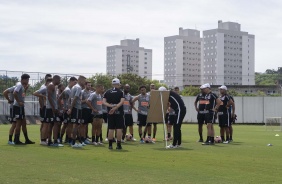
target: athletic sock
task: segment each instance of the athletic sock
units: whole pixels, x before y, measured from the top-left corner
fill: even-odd
[[[131,135],[133,137],[134,137],[132,133]]]
[[[199,135],[201,140],[203,140],[203,137],[201,132]]]
[[[117,141],[117,147],[121,147],[121,141]]]
[[[24,133],[24,136],[26,141],[29,140],[28,135],[27,133]]]
[[[230,140],[228,135],[227,137],[226,135],[226,141],[229,141]]]
[[[72,139],[72,145],[75,145],[76,139]]]
[[[230,136],[230,140],[232,140],[232,136]]]
[[[139,133],[140,140],[142,137],[142,132],[141,134]]]
[[[102,141],[103,137],[102,139],[102,133],[101,131],[100,137],[100,141]]]
[[[99,136],[96,136],[95,141],[96,142],[98,143],[99,142],[98,139],[99,141]]]
[[[210,140],[210,136],[207,136],[206,142],[209,142]]]
[[[210,137],[211,143],[214,143],[214,137]]]
[[[168,133],[168,138],[172,137],[171,136],[171,133]]]
[[[155,138],[156,134],[154,132],[153,134],[153,138]]]
[[[109,146],[112,146],[113,140],[109,140]]]
[[[12,142],[12,139],[13,135],[9,135],[9,141]]]
[[[54,141],[54,144],[58,144],[58,140],[56,138]]]
[[[221,136],[222,143],[224,140],[225,142],[224,136]]]
[[[92,142],[95,142],[96,139],[95,136],[92,136]]]

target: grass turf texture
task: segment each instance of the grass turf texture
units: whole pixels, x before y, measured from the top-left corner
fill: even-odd
[[[282,183],[282,140],[282,132],[265,131],[264,126],[254,126],[234,125],[234,142],[230,144],[217,144],[213,146],[203,146],[198,142],[197,125],[182,125],[183,139],[182,148],[170,150],[164,149],[163,134],[162,125],[158,125],[157,144],[141,144],[138,142],[128,142],[123,145],[123,151],[111,150],[107,149],[107,143],[103,146],[95,146],[89,145],[81,149],[74,149],[67,145],[62,148],[48,147],[39,145],[39,125],[28,125],[28,131],[31,139],[36,141],[36,145],[16,146],[11,146],[7,144],[8,132],[10,125],[0,125],[0,153],[1,157],[0,168],[0,183],[35,183],[39,184],[44,183],[117,183],[172,183],[176,184],[181,183],[276,183]],[[216,135],[219,135],[219,128],[215,125]],[[135,136],[137,139],[137,127],[134,127]],[[274,146],[267,146],[268,142]],[[204,129],[204,135],[206,135],[206,129]],[[25,140],[22,135],[21,140]],[[274,136],[278,133],[279,137]]]

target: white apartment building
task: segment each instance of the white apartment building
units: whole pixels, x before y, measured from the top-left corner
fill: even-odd
[[[250,34],[246,32],[241,31],[241,25],[237,23],[233,22],[226,22],[218,21],[218,28],[209,30],[203,31],[203,36],[202,67],[202,83],[209,83],[213,85],[255,85],[255,73],[254,69],[255,63],[255,36]]]
[[[142,47],[139,47],[139,39],[134,40],[130,39],[124,39],[126,40],[121,40],[120,45],[108,46],[107,49],[107,74],[116,76],[120,74],[129,73],[137,74],[138,75],[142,77],[145,77],[149,79],[152,79],[152,49],[146,49]]]
[[[201,44],[200,31],[192,29],[187,29],[179,28],[179,35],[171,36],[164,38],[164,81],[169,87],[173,87],[177,86],[182,89],[184,86],[191,85],[201,85]]]

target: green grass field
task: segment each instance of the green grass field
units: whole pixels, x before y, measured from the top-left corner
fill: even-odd
[[[252,126],[234,125],[234,142],[228,145],[222,144],[217,144],[213,146],[204,146],[196,142],[198,138],[196,125],[183,125],[183,147],[178,149],[168,150],[164,149],[162,124],[158,126],[157,144],[141,144],[138,142],[128,142],[123,145],[123,151],[111,150],[107,150],[107,143],[103,146],[93,146],[89,145],[81,149],[74,149],[66,145],[62,148],[47,147],[39,145],[39,125],[29,125],[28,130],[31,139],[37,141],[36,145],[16,146],[11,146],[7,144],[8,132],[10,125],[0,125],[0,153],[1,157],[0,166],[0,183],[81,183],[85,184],[92,183],[129,183],[133,184],[140,183],[144,184],[155,183],[194,183],[282,183],[282,132],[265,131],[264,126]],[[216,124],[216,136],[220,133]],[[274,146],[267,146],[268,142]],[[137,133],[137,127],[133,130]],[[278,133],[279,137],[274,136]],[[206,129],[203,134],[206,135]]]

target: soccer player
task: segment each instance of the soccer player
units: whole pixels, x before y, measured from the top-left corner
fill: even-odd
[[[108,121],[108,114],[107,105],[106,107],[103,103],[102,107],[103,109],[103,117],[104,123],[107,123]],[[108,141],[108,125],[107,127],[107,131],[105,141]],[[103,138],[102,137],[102,130],[101,132],[100,140],[102,143]]]
[[[63,100],[59,100],[59,96],[61,95],[65,88],[66,87],[62,84],[60,84],[58,85],[57,98],[58,110],[59,114],[58,112],[59,123],[58,138],[58,143],[62,143],[61,134],[60,135],[61,131],[61,126],[64,120],[64,111],[63,106],[64,102]]]
[[[221,103],[219,107],[217,112],[218,116],[219,124],[220,129],[221,139],[224,144],[228,144],[230,140],[229,133],[230,122],[228,121],[230,120],[229,116],[228,107],[232,106],[233,108],[233,110],[231,116],[234,117],[234,114],[235,110],[233,101],[227,93],[227,87],[223,85],[224,86],[219,87],[221,97],[220,95],[219,99],[221,100]],[[224,135],[225,133],[226,135],[226,140],[225,142]]]
[[[45,119],[46,103],[47,87],[52,81],[53,80],[50,74],[47,74],[45,77],[45,84],[42,85],[39,90],[35,91],[33,94],[33,95],[38,97],[40,108],[40,121],[41,119],[40,134],[41,141],[40,144],[43,145],[47,145],[46,140],[48,136],[47,134],[48,130],[48,123],[46,123]]]
[[[59,94],[58,102],[62,100],[63,100],[63,105],[64,106],[59,108],[62,109],[63,109],[63,126],[61,130],[60,136],[60,140],[63,140],[63,137],[66,131],[66,137],[64,142],[67,143],[67,142],[71,143],[72,138],[71,140],[72,125],[70,122],[70,118],[68,114],[67,113],[68,109],[70,105],[70,100],[71,88],[75,85],[77,84],[77,78],[73,77],[72,76],[69,80],[68,86],[67,86],[61,94],[60,96]],[[62,104],[58,103],[61,107]]]
[[[182,99],[178,94],[173,91],[170,91],[169,94],[169,100],[170,106],[175,112],[175,120],[173,126],[173,143],[166,148],[171,149],[180,147],[182,143],[182,135],[181,128],[183,120],[186,114],[186,107]],[[163,86],[159,88],[160,91],[164,91],[168,90]]]
[[[14,117],[13,109],[13,105],[14,101],[13,92],[16,87],[17,86],[13,86],[7,89],[3,92],[3,96],[7,99],[8,103],[9,105],[10,103],[10,115],[8,119],[12,125],[9,131],[9,135],[8,144],[13,145],[14,145],[14,143],[12,139],[14,131],[16,127],[16,119]]]
[[[68,114],[71,115],[71,123],[73,124],[72,135],[72,145],[70,145],[74,148],[78,148],[83,146],[85,145],[80,139],[80,143],[78,145],[76,142],[77,137],[78,133],[79,126],[81,122],[82,116],[81,104],[82,92],[82,88],[84,88],[86,80],[87,79],[83,76],[79,76],[78,79],[78,83],[74,86],[72,87],[70,97],[71,101],[71,105],[70,105],[68,110]]]
[[[58,116],[59,116],[58,103],[57,93],[57,89],[61,79],[60,76],[56,75],[52,77],[54,78],[53,79],[52,81],[47,87],[47,95],[46,104],[45,119],[49,126],[48,127],[48,145],[50,146],[63,147],[63,145],[58,143],[59,128],[60,124],[59,122],[60,120]],[[54,144],[53,145],[52,138],[52,129],[53,131]]]
[[[233,129],[232,124],[235,123],[236,117],[235,110],[234,111],[233,113],[233,108],[235,109],[235,102],[233,97],[231,95],[230,97],[233,102],[233,105],[230,106],[228,110],[230,119],[229,122],[230,120],[229,134],[230,132],[230,138],[229,142],[232,142],[233,140]]]
[[[87,81],[85,84],[85,88],[86,89],[82,90],[82,102],[81,106],[82,110],[82,120],[79,130],[80,128],[80,135],[81,141],[85,143],[86,144],[90,144],[90,143],[86,138],[86,132],[88,124],[88,123],[92,123],[93,119],[91,114],[91,110],[87,104],[88,103],[86,103],[91,93],[90,88],[91,90],[91,82]]]
[[[14,139],[14,143],[17,145],[22,145],[25,144],[20,141],[20,132],[21,126],[26,140],[25,143],[26,144],[34,144],[34,142],[30,141],[28,137],[26,126],[25,113],[24,102],[25,104],[25,95],[27,88],[28,90],[28,85],[30,76],[28,74],[23,74],[21,77],[21,79],[20,83],[17,83],[15,88],[13,92],[14,99],[13,108],[14,116],[16,120],[16,125]]]
[[[155,143],[156,139],[155,136],[156,138],[157,127],[157,123],[153,123],[153,137],[152,141],[154,141]],[[151,91],[155,90],[155,84],[152,83],[150,86],[150,92],[148,92],[149,96]],[[152,127],[147,127],[150,128]]]
[[[124,118],[123,113],[124,115],[123,109],[124,97],[124,93],[119,89],[120,87],[120,80],[116,78],[112,80],[112,84],[113,88],[106,91],[103,98],[103,104],[107,106],[108,108],[108,126],[109,130],[108,135],[109,145],[109,149],[113,149],[112,147],[114,131],[116,130],[117,132],[117,145],[116,149],[120,150],[122,149],[121,142],[122,135],[122,131],[124,128]]]
[[[204,115],[208,113],[207,109],[206,111],[205,109],[207,101],[205,98],[205,95],[203,93],[199,93],[201,94],[198,94],[196,98],[194,103],[195,109],[197,112],[198,127],[198,131],[200,139],[199,138],[198,142],[203,142],[203,124],[206,123],[205,120],[206,115]]]
[[[208,113],[205,113],[205,122],[207,125],[207,140],[201,145],[214,145],[214,129],[213,124],[215,121],[216,112],[221,102],[217,95],[211,92],[210,86],[207,82],[207,84],[205,84],[200,87],[201,91],[204,96],[205,100],[204,102],[205,104],[204,111]]]
[[[103,100],[102,95],[104,91],[104,89],[103,85],[98,84],[97,86],[96,84],[96,91],[92,93],[91,94],[89,98],[87,100],[87,102],[86,102],[92,112],[93,116],[92,127],[92,144],[95,145],[101,145],[103,144],[100,140],[99,142],[100,135],[102,131],[103,115],[103,109],[102,104],[103,106]]]
[[[123,135],[122,140],[124,141],[127,131],[127,127],[129,127],[129,133],[132,135],[131,140],[136,141],[136,140],[133,135],[133,124],[132,107],[135,105],[132,102],[133,98],[130,94],[129,92],[130,90],[130,85],[128,84],[127,83],[124,87],[124,92],[125,98],[123,106],[124,112],[125,123],[125,127],[123,131]]]
[[[149,108],[150,95],[146,93],[146,87],[144,86],[140,86],[139,88],[140,94],[133,99],[132,102],[134,104],[138,99],[138,110],[133,106],[132,107],[134,110],[138,112],[138,124],[137,122],[139,132],[140,142],[140,143],[144,143],[144,140],[146,135],[147,129],[148,131],[148,135],[149,141],[151,138],[151,123],[147,123],[148,108]],[[142,126],[145,126],[143,137],[142,136]]]

